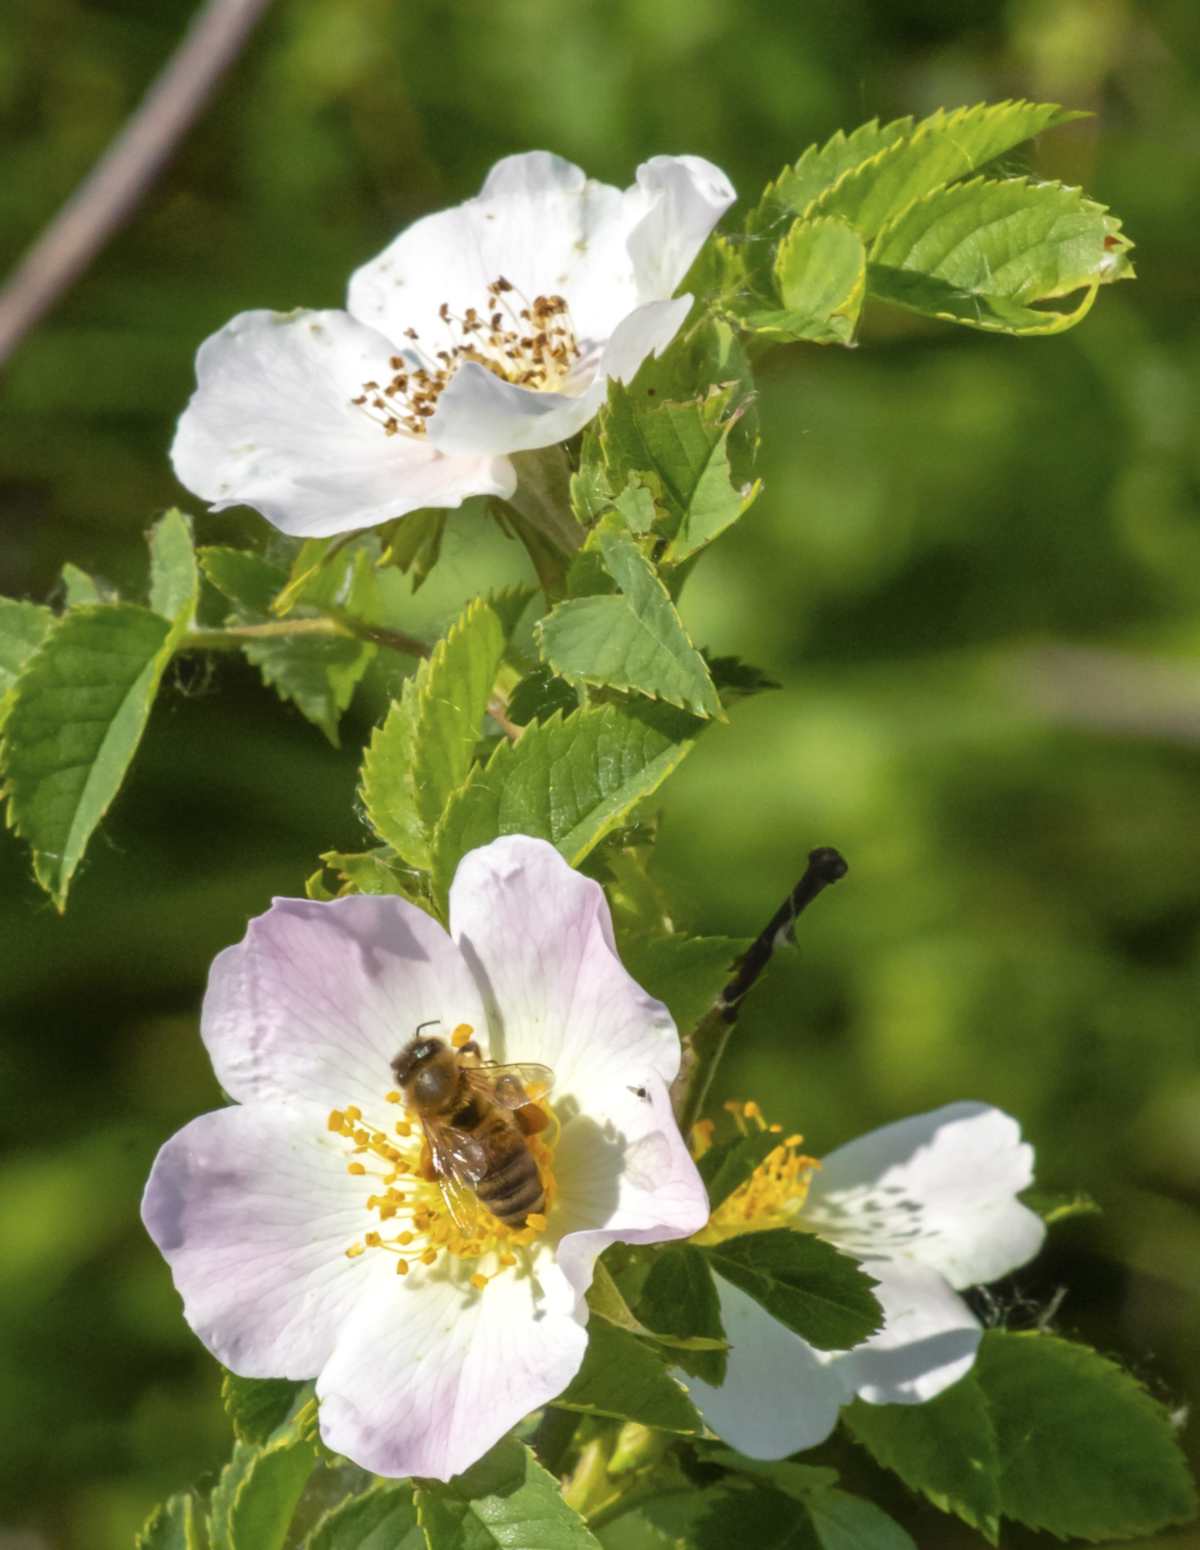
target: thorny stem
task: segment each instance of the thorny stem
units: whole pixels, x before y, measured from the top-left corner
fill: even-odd
[[[743,1001],[758,980],[779,944],[792,940],[797,917],[827,887],[845,876],[849,866],[839,852],[830,847],[820,847],[810,852],[806,872],[735,966],[733,976],[685,1042],[684,1061],[671,1093],[684,1135],[701,1115],[712,1081],[735,1025]]]

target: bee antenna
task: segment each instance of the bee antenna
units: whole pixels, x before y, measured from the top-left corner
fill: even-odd
[[[419,1036],[425,1028],[439,1024],[443,1020],[439,1018],[427,1020],[417,1025],[415,1032],[414,1037]]]

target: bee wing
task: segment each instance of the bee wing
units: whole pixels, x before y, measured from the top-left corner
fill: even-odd
[[[511,1064],[488,1063],[474,1068],[463,1068],[468,1084],[480,1090],[492,1102],[505,1109],[516,1110],[540,1101],[548,1095],[553,1085],[554,1078],[552,1070],[547,1066],[533,1063]]]
[[[424,1129],[434,1174],[448,1213],[460,1231],[468,1235],[474,1230],[479,1214],[479,1203],[473,1189],[486,1172],[488,1164],[487,1154],[481,1144],[470,1135],[447,1126],[433,1125],[425,1121]]]

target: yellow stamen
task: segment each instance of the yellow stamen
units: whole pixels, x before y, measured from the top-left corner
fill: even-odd
[[[361,1243],[354,1243],[345,1250],[345,1257],[352,1259],[361,1256],[365,1251],[365,1245]]]
[[[366,1168],[361,1162],[352,1162],[347,1165],[347,1172],[358,1177],[366,1174]]]
[[[543,1231],[547,1224],[547,1220],[544,1214],[538,1213],[530,1213],[526,1218],[526,1226],[537,1232]]]
[[[488,1284],[488,1277],[479,1273],[475,1273],[470,1278],[470,1284],[478,1290],[483,1290]]]
[[[409,1270],[409,1266],[406,1260],[399,1258],[396,1264],[396,1274],[402,1276],[407,1275]]]
[[[401,1102],[402,1094],[396,1090],[391,1090],[385,1096],[385,1101],[391,1104],[397,1104]]]

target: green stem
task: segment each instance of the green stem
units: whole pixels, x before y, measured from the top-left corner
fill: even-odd
[[[600,1435],[584,1444],[572,1474],[564,1484],[563,1497],[567,1504],[583,1516],[588,1516],[596,1499],[606,1502],[611,1499],[611,1489],[607,1466],[613,1440],[611,1436]]]
[[[320,617],[275,620],[258,624],[233,626],[217,629],[193,629],[182,638],[176,650],[235,650],[255,641],[296,638],[358,638],[409,656],[424,658],[430,654],[430,648],[422,641],[401,631],[370,624],[340,610],[332,610]]]

